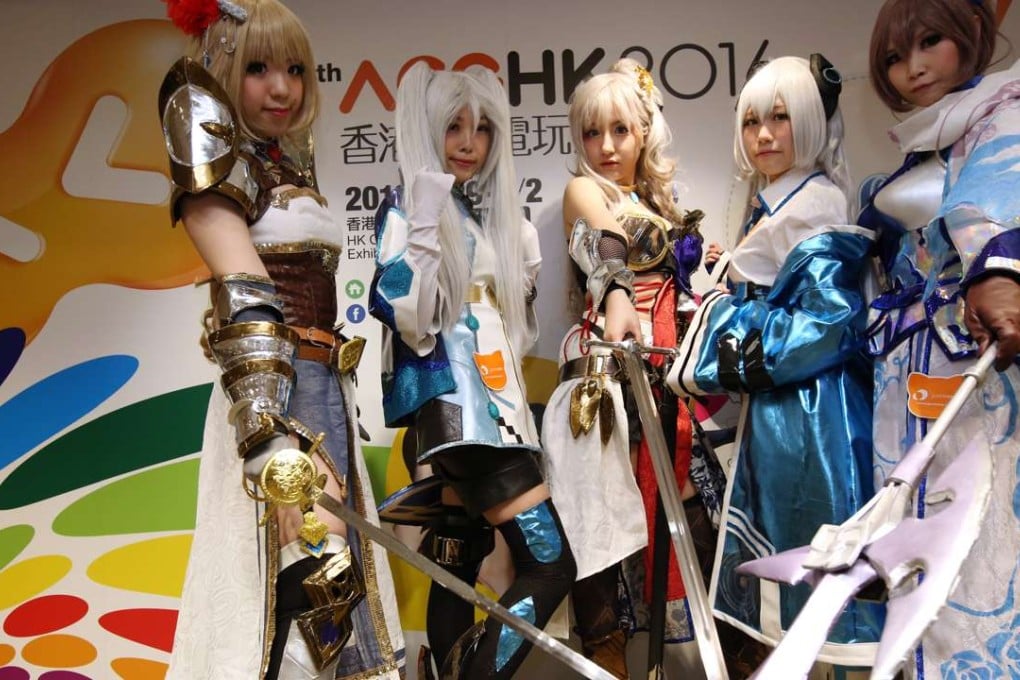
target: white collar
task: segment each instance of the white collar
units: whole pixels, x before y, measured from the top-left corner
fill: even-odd
[[[806,169],[792,168],[781,176],[776,182],[768,184],[755,195],[758,204],[766,210],[767,214],[772,215],[794,194],[798,192],[813,176],[821,172],[817,169]]]
[[[890,130],[889,135],[903,153],[918,151],[934,151],[948,147],[961,138],[975,121],[1003,101],[1020,97],[1020,61],[1016,61],[1009,69],[985,76],[975,87],[947,94],[934,104],[918,110]]]

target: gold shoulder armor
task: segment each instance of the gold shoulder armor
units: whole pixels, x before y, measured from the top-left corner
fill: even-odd
[[[159,92],[159,107],[165,142],[170,161],[171,179],[174,185],[170,203],[172,222],[179,218],[178,200],[186,193],[196,194],[210,189],[236,201],[249,217],[254,214],[258,186],[245,159],[239,155],[240,132],[235,122],[237,118],[227,94],[211,74],[190,58],[184,57],[175,63],[164,79]]]

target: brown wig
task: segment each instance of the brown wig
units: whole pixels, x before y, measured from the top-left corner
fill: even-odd
[[[954,41],[960,57],[960,84],[987,69],[993,55],[997,33],[994,15],[986,0],[887,0],[879,12],[872,33],[869,53],[871,82],[880,99],[894,111],[904,112],[912,108],[891,83],[888,77],[887,57],[891,50],[903,57],[909,54],[923,33],[935,33]]]

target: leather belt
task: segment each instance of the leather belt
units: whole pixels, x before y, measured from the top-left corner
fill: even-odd
[[[297,333],[300,339],[297,351],[297,358],[313,361],[337,368],[341,374],[347,374],[355,371],[360,362],[366,340],[358,335],[348,340],[338,332],[332,332],[312,327],[305,328],[291,325],[287,326]]]
[[[625,368],[614,356],[606,354],[588,355],[567,361],[559,369],[559,381],[564,382],[571,379],[601,374],[622,383],[627,382],[627,378]]]

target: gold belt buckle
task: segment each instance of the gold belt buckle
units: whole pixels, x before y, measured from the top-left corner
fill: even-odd
[[[344,342],[337,347],[336,355],[337,366],[341,374],[347,374],[353,372],[358,366],[363,353],[366,342],[365,338],[358,336],[354,337]]]

